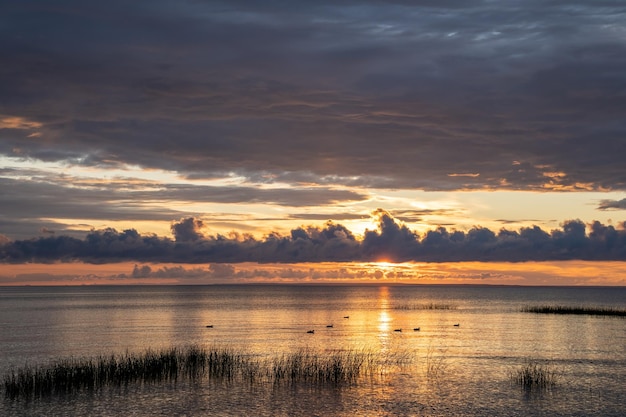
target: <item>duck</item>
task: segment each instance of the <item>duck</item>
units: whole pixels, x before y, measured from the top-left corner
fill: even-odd
[[[308,330],[307,333],[312,334],[314,334],[314,330]]]
[[[402,331],[401,327],[400,329],[394,329],[394,332],[401,332]]]
[[[206,325],[206,328],[213,328],[213,325]]]
[[[454,327],[460,327],[460,325],[461,324],[458,323],[454,324]]]
[[[329,328],[333,328],[333,324],[330,324],[325,327]]]
[[[416,331],[420,331],[420,327],[417,327],[412,330]]]

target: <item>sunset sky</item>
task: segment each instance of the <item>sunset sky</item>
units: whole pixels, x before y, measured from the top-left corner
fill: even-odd
[[[0,284],[183,283],[270,281],[309,282],[385,282],[626,285],[626,4],[621,0],[557,0],[275,1],[147,0],[141,1],[27,0],[0,3]]]

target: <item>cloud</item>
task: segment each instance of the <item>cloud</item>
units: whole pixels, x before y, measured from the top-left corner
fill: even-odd
[[[488,189],[539,190],[626,190],[623,156],[626,152],[624,110],[626,106],[626,53],[622,23],[626,17],[622,1],[530,1],[504,2],[416,1],[313,2],[297,0],[288,3],[203,1],[189,2],[147,1],[97,3],[67,0],[58,8],[41,1],[13,2],[0,5],[0,97],[0,154],[91,166],[118,166],[123,163],[175,171],[199,177],[217,177],[233,172],[252,180],[261,177],[298,181],[308,176],[311,184],[386,187],[429,190]],[[272,193],[264,190],[262,200],[271,199]],[[281,195],[272,195],[282,205]]]
[[[367,260],[397,261],[409,259],[411,253],[416,252],[418,245],[418,236],[404,225],[397,223],[391,215],[386,210],[379,209],[372,214],[378,219],[379,230],[369,231],[365,231],[362,247]]]
[[[626,199],[621,199],[623,200],[602,200],[597,208],[599,209],[597,210],[626,210]]]
[[[315,221],[324,220],[329,220],[331,216],[335,220],[351,220],[367,218],[367,216],[356,214],[342,212],[340,213],[333,213],[332,215],[319,213],[307,213],[291,214],[288,216],[290,219],[303,220],[317,220]]]
[[[233,265],[227,264],[212,264],[207,268],[186,268],[180,265],[176,266],[167,266],[156,268],[149,265],[139,265],[135,264],[131,273],[130,277],[137,279],[155,278],[162,279],[176,279],[182,282],[193,280],[217,280],[224,279],[232,281],[242,277],[249,278],[249,274],[241,271],[237,271]]]
[[[396,265],[392,268],[381,269],[374,264],[349,264],[344,267],[330,267],[326,265],[321,268],[311,268],[305,264],[293,265],[271,265],[255,267],[250,265],[216,264],[211,264],[207,267],[161,266],[135,264],[130,274],[120,274],[113,278],[131,278],[136,280],[151,279],[160,279],[175,280],[180,283],[199,283],[267,282],[279,282],[285,280],[296,280],[300,282],[344,282],[352,280],[359,280],[378,281],[384,278],[400,281],[407,280],[424,279],[442,282],[452,279],[459,279],[477,281],[496,281],[511,278],[511,275],[494,272],[456,272],[452,274],[439,270],[433,270],[426,266],[418,270],[400,265]]]
[[[43,125],[38,122],[30,121],[24,118],[12,116],[0,115],[0,129],[32,130],[39,128]]]
[[[289,235],[272,233],[261,239],[235,233],[229,236],[200,233],[203,225],[198,219],[187,218],[172,224],[175,240],[154,235],[142,235],[132,229],[119,232],[110,228],[89,233],[84,239],[56,235],[27,240],[4,241],[0,246],[0,260],[6,263],[83,261],[94,263],[125,261],[164,263],[214,263],[223,264],[247,262],[268,263],[334,262],[420,261],[429,262],[500,261],[515,262],[561,260],[626,260],[626,224],[621,224],[619,228],[597,222],[587,225],[579,220],[565,221],[560,229],[545,231],[536,226],[513,230],[501,229],[498,233],[483,227],[474,227],[467,232],[439,227],[420,236],[392,217],[388,212],[379,209],[373,213],[378,223],[377,230],[367,230],[362,240],[357,239],[345,226],[330,221],[320,227],[310,226],[293,229]],[[132,276],[151,276],[153,271],[138,269]],[[225,275],[230,270],[220,270]]]
[[[424,216],[445,216],[457,213],[459,210],[449,209],[421,209],[419,210],[393,210],[389,212],[393,215],[393,217],[404,222],[418,222],[423,221]]]
[[[172,224],[171,229],[175,239],[178,242],[182,242],[197,241],[203,237],[201,230],[203,226],[202,220],[191,218],[185,218],[187,219],[182,219],[178,222]]]
[[[20,237],[33,235],[35,231],[69,232],[69,225],[60,224],[64,218],[72,222],[76,219],[84,219],[92,221],[107,221],[113,219],[120,221],[159,221],[168,222],[172,219],[197,215],[197,213],[180,211],[171,208],[171,203],[183,202],[229,204],[274,204],[288,207],[323,206],[352,201],[363,201],[367,196],[356,191],[335,189],[328,187],[302,188],[276,187],[266,189],[244,184],[237,186],[213,186],[189,184],[175,184],[127,178],[116,178],[105,180],[78,177],[33,169],[22,172],[16,169],[2,169],[0,173],[0,189],[3,195],[2,212],[4,217],[0,219],[0,230],[11,236]],[[91,225],[79,229],[89,230]],[[36,221],[40,226],[34,227]],[[230,218],[237,217],[231,214]]]

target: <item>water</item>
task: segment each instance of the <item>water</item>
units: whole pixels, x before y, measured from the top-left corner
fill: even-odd
[[[613,317],[539,315],[519,311],[526,305],[557,305],[626,308],[626,288],[512,287],[465,286],[235,286],[209,286],[97,287],[0,287],[0,374],[27,364],[44,364],[59,358],[84,357],[188,345],[225,346],[263,358],[307,348],[322,355],[333,350],[365,348],[390,355],[401,353],[410,359],[402,366],[391,366],[384,375],[343,387],[298,385],[277,387],[267,384],[188,382],[136,385],[25,401],[4,399],[0,404],[0,415],[183,415],[334,416],[453,415],[564,415],[626,415],[626,319]],[[511,374],[530,359],[540,361],[558,372],[557,385],[546,390],[525,391],[511,381]]]

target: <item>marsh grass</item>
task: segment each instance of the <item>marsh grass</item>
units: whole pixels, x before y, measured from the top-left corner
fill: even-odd
[[[12,398],[19,396],[39,396],[49,394],[62,394],[97,388],[109,385],[126,385],[135,381],[147,382],[157,382],[165,380],[174,381],[181,375],[195,376],[200,372],[200,368],[205,362],[201,356],[205,353],[195,347],[184,351],[177,349],[164,350],[159,352],[148,350],[140,355],[133,354],[102,356],[96,358],[84,359],[71,358],[57,361],[47,366],[25,366],[17,370],[10,371],[4,378],[4,386],[6,395]]]
[[[26,366],[9,372],[4,379],[5,396],[14,399],[20,397],[32,398],[46,395],[65,394],[111,386],[124,386],[132,383],[143,384],[162,382],[174,382],[180,379],[195,381],[239,381],[243,383],[297,384],[302,383],[314,385],[347,385],[356,383],[360,378],[366,376],[383,375],[388,367],[404,365],[412,357],[408,353],[386,356],[367,349],[358,349],[317,352],[306,349],[292,353],[266,358],[262,358],[231,349],[193,347],[183,348],[172,348],[160,351],[148,350],[140,354],[127,353],[123,355],[81,359],[72,358],[58,361],[46,366]]]
[[[561,306],[557,305],[555,306],[546,305],[542,306],[524,306],[521,311],[525,312],[543,314],[560,314],[583,315],[612,316],[626,317],[626,309],[621,309],[605,307],[593,307],[571,306]]]
[[[559,373],[550,364],[537,362],[539,361],[530,360],[518,369],[510,373],[511,380],[525,390],[541,390],[550,388],[557,384],[559,376]]]
[[[292,383],[309,382],[315,384],[348,384],[355,383],[360,376],[380,373],[383,365],[379,358],[373,352],[363,351],[338,351],[322,356],[309,350],[302,350],[296,353],[283,355],[269,360],[266,368],[272,372],[266,376],[274,383],[280,383],[286,381]]]
[[[430,303],[416,304],[403,304],[395,305],[392,309],[399,310],[456,310],[457,307],[455,305],[442,303],[434,303]]]
[[[446,357],[445,352],[446,354],[446,349],[439,349],[439,351],[432,346],[429,346],[426,355],[426,375],[429,380],[437,380],[445,373],[447,366]]]

